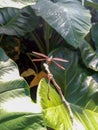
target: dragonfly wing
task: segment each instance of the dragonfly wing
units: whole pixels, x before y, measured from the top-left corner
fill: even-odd
[[[55,64],[60,68],[64,70],[66,69],[61,65],[54,61],[53,60],[54,64]]]
[[[40,58],[42,59],[34,59],[31,61],[37,61],[35,62],[47,60],[44,58]]]
[[[32,53],[36,55],[44,58],[49,58],[47,56],[41,53],[35,52],[33,51]]]
[[[61,58],[52,58],[56,61],[67,62],[69,61]]]

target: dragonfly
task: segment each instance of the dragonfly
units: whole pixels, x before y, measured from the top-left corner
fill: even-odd
[[[64,97],[60,87],[59,86],[56,82],[52,74],[49,69],[49,64],[52,62],[58,66],[59,68],[64,69],[66,69],[61,65],[59,64],[55,61],[65,62],[69,62],[67,60],[60,58],[53,58],[53,56],[51,56],[49,57],[42,53],[34,52],[35,51],[31,52],[40,58],[38,59],[33,59],[33,61],[45,61],[47,62],[43,64],[48,74],[49,82],[50,84],[50,80],[51,80],[55,87],[62,99],[62,100],[67,108],[68,112],[69,112],[70,118],[73,124],[73,114],[71,110],[70,106]],[[48,85],[48,91],[47,96],[50,101],[52,99],[50,98],[49,95],[50,90]]]
[[[46,61],[46,62],[49,66],[52,61],[57,67],[58,67],[64,70],[66,69],[63,67],[63,66],[56,62],[57,61],[63,62],[67,62],[69,61],[61,58],[53,58],[53,56],[48,57],[48,56],[42,53],[36,52],[33,51],[32,53],[36,55],[36,57],[37,55],[39,59],[33,59],[32,61],[38,62],[39,61]]]

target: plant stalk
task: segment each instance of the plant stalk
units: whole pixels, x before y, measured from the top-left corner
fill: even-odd
[[[35,72],[38,73],[38,70],[36,65],[32,60],[32,58],[31,58],[29,53],[26,53],[28,57],[32,63],[35,69]]]
[[[44,64],[45,70],[46,70],[48,74],[49,80],[51,80],[57,91],[61,97],[62,100],[68,111],[70,118],[72,122],[73,125],[73,118],[74,120],[73,115],[73,114],[69,104],[66,100],[65,97],[64,97],[60,87],[59,86],[56,82],[54,78],[49,69],[49,68],[48,64],[44,63],[43,66]]]
[[[41,40],[37,34],[38,33],[35,32],[31,33],[33,38],[35,41],[41,53],[44,53],[44,46]]]
[[[1,35],[0,38],[0,44],[1,44],[3,37],[3,35]]]

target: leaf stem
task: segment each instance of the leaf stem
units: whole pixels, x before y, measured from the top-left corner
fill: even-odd
[[[26,53],[28,57],[32,63],[35,69],[36,73],[38,73],[38,70],[36,64],[33,62],[31,57],[29,53]]]
[[[44,53],[44,44],[43,43],[36,32],[32,32],[31,34],[37,45],[40,51],[40,52]]]
[[[0,37],[0,44],[2,42],[3,36],[2,34]]]

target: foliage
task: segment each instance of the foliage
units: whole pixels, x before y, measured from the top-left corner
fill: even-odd
[[[0,74],[1,72],[0,79],[0,102],[1,100],[0,107],[0,125],[0,129],[5,130],[12,130],[25,129],[23,130],[36,129],[34,130],[40,129],[44,130],[46,129],[43,124],[43,118],[42,116],[40,107],[32,101],[30,97],[29,88],[27,83],[23,78],[19,76],[18,68],[16,64],[10,59],[9,59],[1,48],[0,49]]]
[[[0,3],[0,8],[5,7],[12,7],[21,9],[22,8],[29,5],[34,4],[35,4],[36,0],[1,0]]]
[[[81,130],[98,129],[98,100],[97,102],[98,94],[98,41],[97,34],[98,22],[91,23],[91,18],[90,11],[86,8],[91,8],[97,11],[98,5],[95,1],[85,0],[85,2],[76,0],[77,1],[71,0],[38,0],[34,5],[33,1],[28,1],[22,0],[17,2],[13,0],[9,0],[15,4],[5,5],[6,0],[2,0],[0,3],[0,31],[1,37],[0,42],[2,43],[4,35],[10,35],[18,37],[26,38],[34,41],[38,47],[38,51],[45,53],[49,56],[57,57],[70,61],[65,63],[57,62],[66,68],[63,70],[58,67],[53,63],[49,63],[50,70],[61,89],[65,98],[68,102],[71,108],[74,117],[73,124],[70,118],[70,115],[66,106],[65,107],[59,95],[56,91],[53,84],[47,82],[47,80],[41,78],[44,77],[43,74],[33,71],[33,74],[37,80],[31,82],[38,84],[37,96],[36,103],[31,101],[29,92],[28,85],[24,79],[19,76],[18,68],[14,62],[6,56],[2,49],[0,49],[0,66],[1,70],[0,81],[0,87],[1,95],[0,93],[1,103],[1,122],[0,127],[2,130],[11,129],[41,130],[48,129],[47,126],[56,130],[63,130],[67,129],[70,130],[72,129],[77,130],[81,128]],[[32,61],[33,54],[28,53],[29,57]],[[43,30],[41,34],[37,33],[39,29]],[[10,107],[6,106],[6,104],[10,104],[11,103]],[[34,110],[37,110],[36,106],[39,108],[37,112]],[[39,83],[38,76],[41,80]],[[35,70],[37,70],[34,62]],[[42,65],[40,69],[43,69]],[[28,73],[31,74],[31,72]]]
[[[23,9],[23,10],[18,9],[11,7],[13,8],[0,8],[0,17],[1,15],[0,20],[0,34],[15,35],[23,35],[28,32],[32,31],[34,29],[38,26],[38,19],[39,18],[35,17],[35,13],[29,8],[28,7]]]

